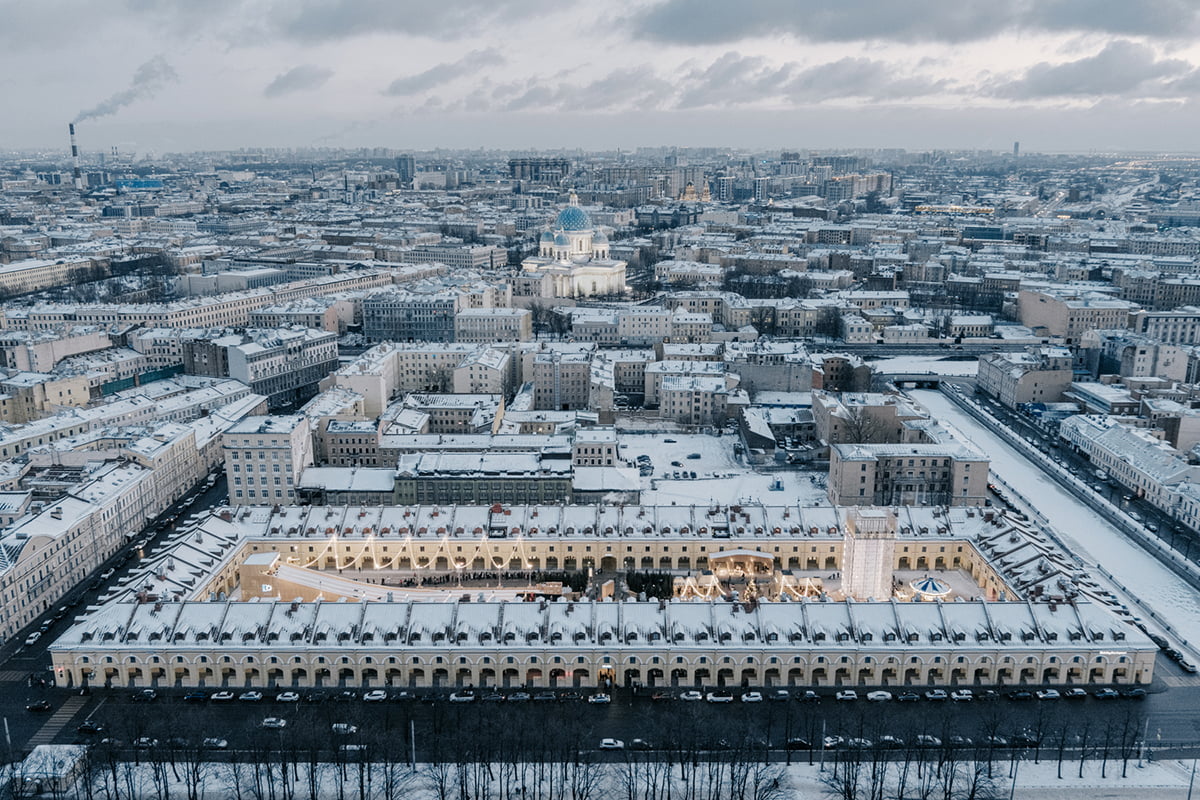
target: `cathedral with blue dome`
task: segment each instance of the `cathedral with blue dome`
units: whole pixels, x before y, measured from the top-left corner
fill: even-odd
[[[570,204],[559,213],[551,229],[541,233],[538,255],[525,259],[515,288],[519,295],[545,297],[582,297],[625,293],[626,261],[610,259],[608,238],[603,232],[595,229],[588,214],[578,204],[577,198],[572,194]]]

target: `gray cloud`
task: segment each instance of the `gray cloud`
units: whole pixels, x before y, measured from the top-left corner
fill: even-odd
[[[335,40],[354,36],[381,33],[403,34],[453,40],[482,30],[501,20],[511,23],[541,12],[563,8],[565,3],[552,0],[271,0],[269,18],[275,29],[289,37],[305,41]]]
[[[109,97],[94,107],[80,112],[75,118],[76,122],[112,115],[140,99],[151,97],[165,85],[178,81],[178,74],[160,54],[139,66],[132,77],[129,87]]]
[[[735,41],[749,37],[786,34],[812,41],[855,41],[878,40],[906,43],[931,41],[957,43],[987,39],[1008,32],[1084,32],[1181,38],[1200,32],[1200,8],[1191,0],[1141,0],[1123,3],[1112,0],[935,0],[842,0],[834,5],[824,0],[743,0],[737,3],[715,3],[710,0],[665,0],[631,16],[627,21],[637,37],[674,43],[703,44]]]
[[[984,89],[995,96],[1018,100],[1035,100],[1051,98],[1092,97],[1135,94],[1148,95],[1161,94],[1165,88],[1163,79],[1179,78],[1193,72],[1192,64],[1176,59],[1159,59],[1154,49],[1146,45],[1119,39],[1110,43],[1094,55],[1062,63],[1041,62],[1031,67],[1019,78],[994,83]]]
[[[419,94],[490,66],[496,66],[506,63],[504,58],[496,49],[474,50],[456,61],[441,63],[419,73],[394,80],[384,92],[393,96],[409,96]]]
[[[332,70],[310,64],[302,64],[276,76],[265,88],[263,92],[264,96],[272,98],[299,91],[315,89],[321,86],[334,74]]]
[[[814,102],[839,98],[856,98],[900,100],[926,96],[947,90],[950,86],[949,81],[917,75],[906,75],[898,71],[896,66],[879,60],[847,57],[834,62],[815,66],[799,72],[785,87],[786,94],[795,101]]]

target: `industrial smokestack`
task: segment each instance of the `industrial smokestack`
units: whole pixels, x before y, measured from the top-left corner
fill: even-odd
[[[70,140],[73,171],[73,180],[75,188],[81,192],[84,188],[80,165],[79,153],[76,141],[75,125],[72,121],[69,125]]]

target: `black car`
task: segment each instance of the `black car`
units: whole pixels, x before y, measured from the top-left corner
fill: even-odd
[[[536,702],[554,702],[558,700],[558,697],[556,693],[552,691],[544,691],[536,694],[532,699]]]
[[[317,703],[324,702],[327,698],[326,693],[321,691],[315,691],[307,694],[304,698],[306,702],[313,703]]]
[[[1136,687],[1125,690],[1120,693],[1122,697],[1134,699],[1143,699],[1148,695],[1144,688]]]
[[[48,712],[52,710],[52,704],[47,700],[42,700],[26,705],[26,710],[30,712]]]
[[[98,734],[104,731],[104,727],[98,723],[91,720],[86,720],[76,728],[77,732],[83,734]]]
[[[807,739],[801,738],[788,738],[786,745],[788,750],[812,750],[812,744]]]
[[[392,699],[398,702],[410,702],[416,700],[416,696],[414,693],[407,691],[399,691],[393,695]]]
[[[353,691],[347,690],[340,692],[333,697],[334,702],[352,702],[358,700],[358,694]]]
[[[638,738],[636,738],[631,740],[628,746],[630,750],[635,750],[648,751],[654,749],[651,743],[645,740]]]
[[[144,689],[137,692],[131,697],[131,701],[136,702],[147,702],[155,700],[157,697],[157,692],[152,689]]]
[[[1010,700],[1015,701],[1027,701],[1033,699],[1033,695],[1031,692],[1024,690],[1020,690],[1016,691],[1010,692],[1005,696]]]

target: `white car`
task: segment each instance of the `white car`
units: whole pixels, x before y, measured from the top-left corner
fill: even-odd
[[[210,696],[210,700],[214,702],[226,702],[231,701],[236,697],[232,691],[222,690],[224,691],[219,691]]]
[[[258,691],[247,691],[239,695],[238,700],[245,702],[261,702],[263,699],[263,694]]]
[[[679,699],[683,701],[700,701],[704,699],[704,696],[700,691],[690,690],[680,694]]]
[[[476,701],[476,694],[472,691],[453,692],[449,697],[449,701],[453,703],[470,703]]]
[[[840,690],[835,694],[835,699],[839,701],[857,701],[858,695],[856,691],[852,690]]]
[[[204,739],[202,743],[203,747],[207,749],[225,749],[229,746],[227,740],[223,738],[210,737]]]
[[[950,698],[952,701],[965,702],[969,702],[974,700],[973,691],[968,689],[961,689],[950,692]]]
[[[361,699],[365,702],[381,702],[386,701],[388,696],[386,690],[372,690],[365,693]]]
[[[612,701],[609,695],[602,693],[597,693],[588,697],[587,702],[591,704],[608,704]]]
[[[261,728],[272,729],[282,729],[286,727],[287,721],[281,718],[275,717],[268,717],[263,720],[261,724]]]
[[[926,699],[932,701],[943,701],[947,699],[948,695],[944,690],[938,689],[933,689],[925,692]]]
[[[866,695],[866,700],[874,702],[885,702],[893,700],[893,696],[891,692],[880,690],[868,692]]]
[[[758,703],[763,702],[763,697],[761,693],[756,691],[749,692],[746,692],[742,694],[740,699],[742,703]]]
[[[624,741],[611,738],[605,738],[601,740],[599,747],[602,750],[623,750],[625,747]]]
[[[339,735],[355,735],[358,731],[358,727],[348,723],[333,723],[331,726],[332,733]]]
[[[709,692],[705,698],[709,703],[730,703],[734,700],[732,694],[719,692]]]
[[[279,694],[275,698],[277,702],[297,702],[301,699],[299,693],[292,691],[286,691]]]
[[[41,633],[35,631],[28,636],[25,640],[25,646],[31,646],[35,644],[41,637]]]
[[[1055,689],[1046,689],[1035,692],[1035,695],[1038,700],[1056,700],[1061,698],[1061,695],[1059,691]]]

